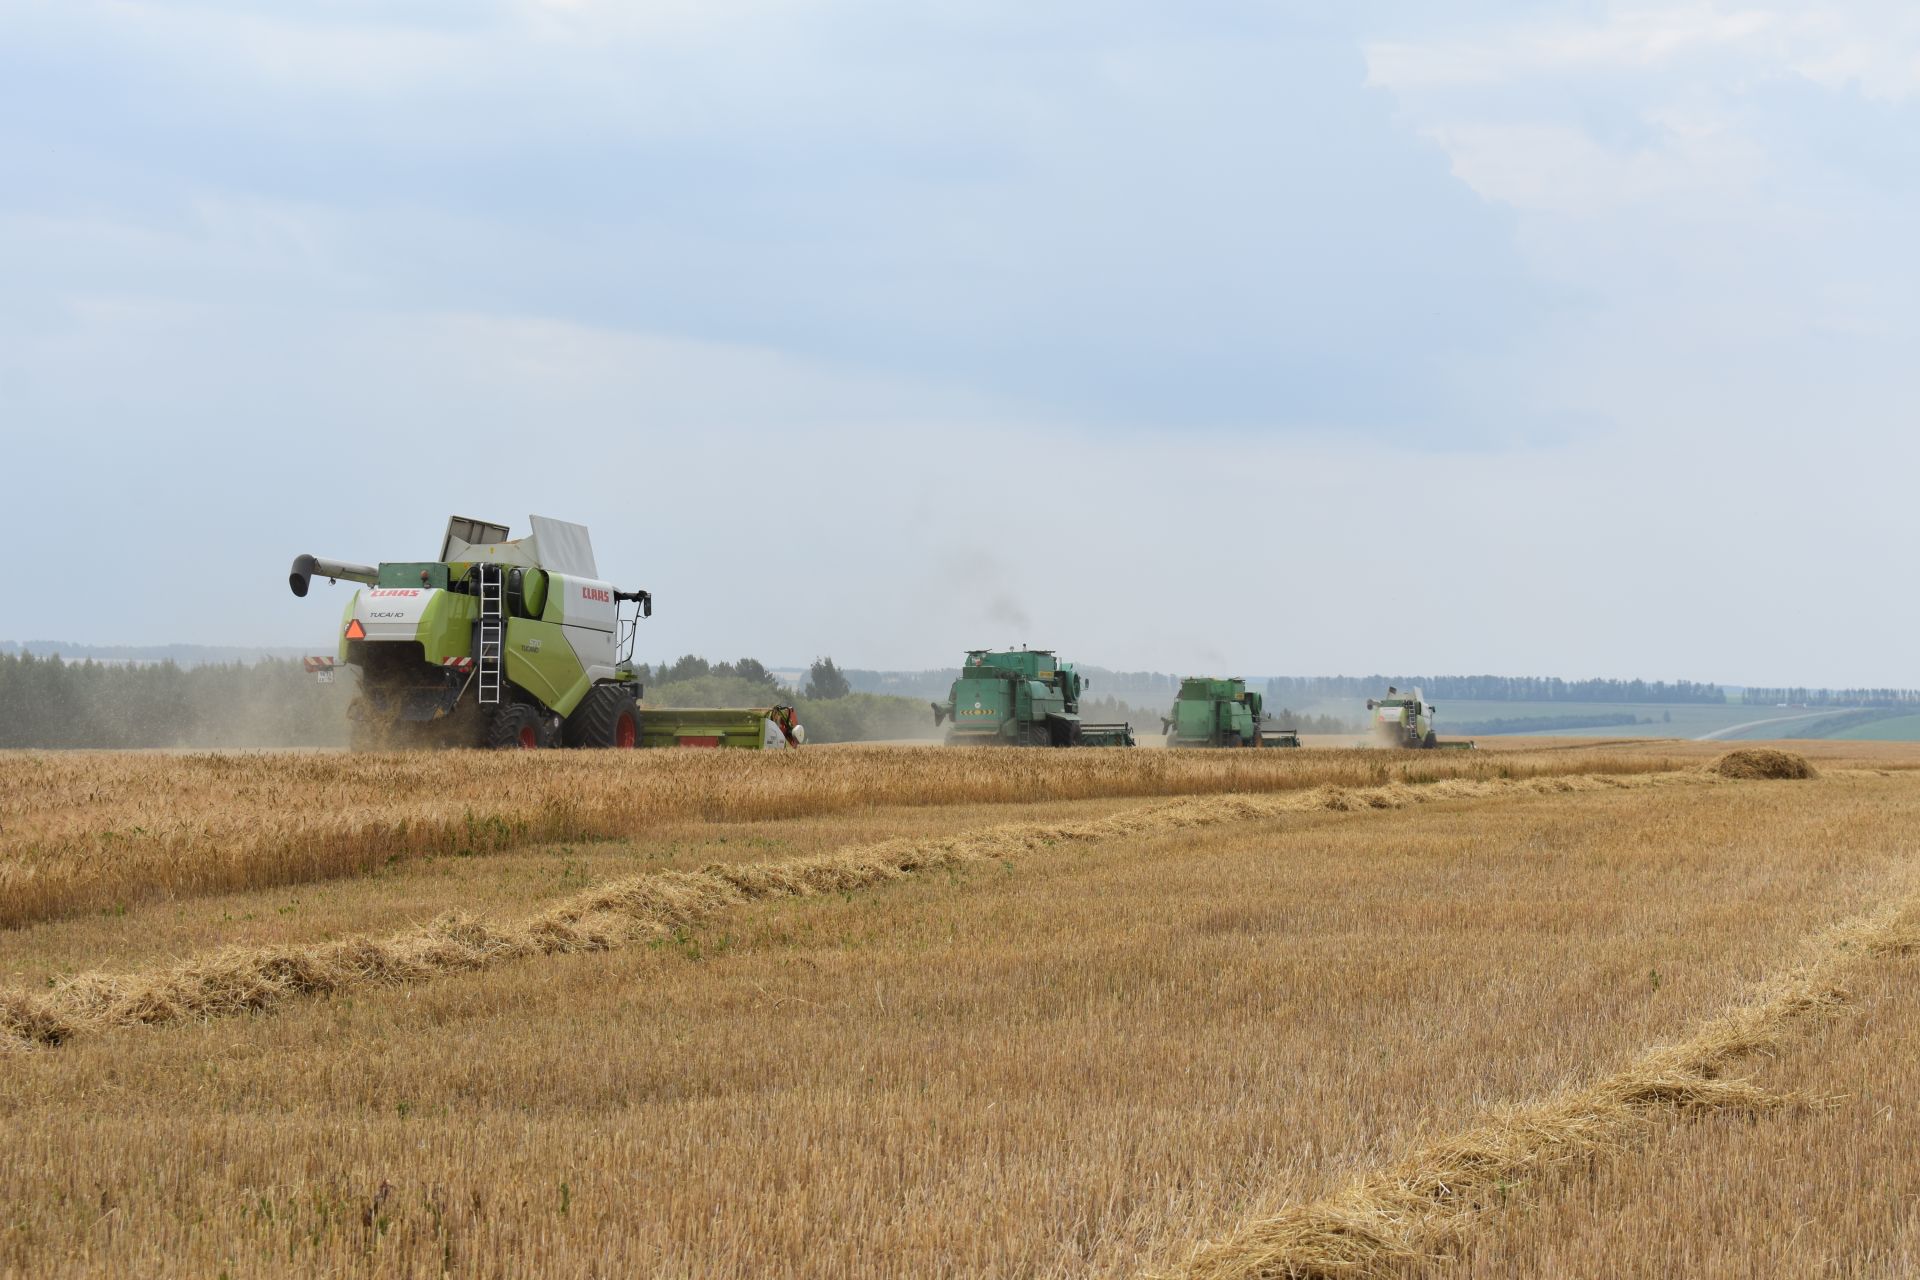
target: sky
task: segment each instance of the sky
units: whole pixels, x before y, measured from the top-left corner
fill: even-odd
[[[530,512],[589,524],[603,575],[656,594],[641,653],[909,669],[953,664],[967,647],[1031,643],[1106,668],[1245,674],[1399,671],[1705,679],[1737,684],[1920,685],[1907,591],[1920,401],[1920,10],[1906,3],[1193,3],[819,0],[0,1],[0,452],[15,550],[0,639],[331,646],[344,586],[294,600],[283,583],[296,553],[367,562],[431,558],[450,512],[524,525]]]

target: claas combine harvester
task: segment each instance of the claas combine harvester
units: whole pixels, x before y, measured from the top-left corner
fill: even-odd
[[[1060,662],[1053,651],[1024,649],[1004,651],[970,650],[945,703],[931,703],[936,728],[951,719],[947,740],[948,745],[1103,746],[1134,746],[1130,724],[1088,724],[1080,718],[1080,699],[1088,683],[1069,664]]]
[[[1421,689],[1415,688],[1409,695],[1390,685],[1385,698],[1367,700],[1366,707],[1373,714],[1372,727],[1375,740],[1382,745],[1410,749],[1474,749],[1474,741],[1441,741],[1436,735],[1434,724],[1437,708],[1425,701]]]
[[[1263,695],[1247,690],[1244,679],[1234,678],[1184,677],[1170,715],[1161,719],[1168,747],[1300,747],[1300,740],[1296,729],[1263,729]]]
[[[357,671],[359,689],[348,710],[355,748],[427,746],[520,747],[748,746],[797,745],[803,736],[788,707],[641,713],[642,688],[630,659],[640,621],[653,613],[650,592],[618,588],[599,576],[587,528],[535,515],[530,534],[511,540],[506,525],[456,516],[449,520],[438,559],[362,565],[302,555],[294,560],[289,582],[295,596],[305,597],[314,577],[362,583],[345,605],[337,655],[306,659],[306,667],[328,680],[339,666]]]

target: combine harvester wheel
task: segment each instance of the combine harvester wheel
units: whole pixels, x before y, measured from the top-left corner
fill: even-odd
[[[533,707],[521,703],[510,703],[499,708],[494,714],[488,727],[486,746],[491,749],[536,749],[549,745],[542,718]]]
[[[638,741],[638,720],[637,703],[629,691],[619,686],[599,686],[591,689],[563,726],[562,733],[564,745],[575,748],[634,748]]]

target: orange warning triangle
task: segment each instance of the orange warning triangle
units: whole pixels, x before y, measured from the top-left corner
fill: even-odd
[[[364,639],[366,634],[364,628],[358,618],[350,620],[344,635],[348,639]]]

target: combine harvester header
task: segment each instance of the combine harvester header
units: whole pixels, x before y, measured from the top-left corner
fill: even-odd
[[[647,708],[641,716],[641,747],[780,749],[800,746],[805,740],[804,728],[798,724],[793,706],[781,705],[767,708],[728,709],[718,708]]]

